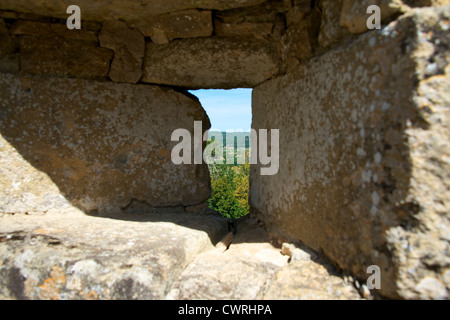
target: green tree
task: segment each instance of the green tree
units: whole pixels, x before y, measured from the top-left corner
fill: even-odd
[[[249,179],[250,163],[245,164],[238,167],[238,174],[235,175],[234,180],[234,188],[235,186],[234,196],[237,200],[240,206],[243,210],[245,212],[244,215],[248,213],[250,208],[248,203],[249,187]]]
[[[217,211],[223,216],[232,219],[237,219],[249,213],[248,197],[249,183],[248,179],[249,175],[249,164],[237,165],[239,166],[223,164],[214,164],[210,165],[211,178],[212,194],[208,202],[210,208]]]

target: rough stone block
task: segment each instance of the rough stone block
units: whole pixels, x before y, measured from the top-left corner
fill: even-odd
[[[289,70],[289,69],[296,68],[299,62],[307,60],[312,56],[314,47],[316,46],[317,31],[321,27],[317,24],[320,20],[320,16],[318,16],[316,10],[312,14],[295,24],[290,25],[282,37],[279,46],[284,67]]]
[[[353,285],[349,283],[344,283],[340,277],[331,273],[325,266],[319,265],[306,261],[296,261],[290,263],[282,268],[276,275],[276,279],[268,289],[263,298],[265,300],[357,300],[361,298]]]
[[[342,9],[340,17],[340,23],[341,27],[344,27],[352,33],[358,34],[368,31],[367,24],[367,20],[371,14],[367,14],[367,9],[369,6],[374,4],[380,7],[381,20],[388,23],[394,16],[405,12],[410,8],[400,0],[356,0],[343,0]]]
[[[0,212],[12,213],[31,212],[42,212],[74,206],[86,211],[110,211],[124,208],[134,201],[141,201],[152,207],[187,206],[202,203],[208,198],[210,193],[208,169],[206,165],[174,165],[171,160],[171,150],[175,143],[170,140],[174,129],[184,128],[193,132],[194,120],[202,121],[205,130],[210,126],[208,118],[198,101],[175,91],[154,86],[109,83],[77,79],[47,78],[2,74],[0,78],[0,177]]]
[[[340,15],[342,10],[343,0],[324,0],[320,2],[320,6],[322,11],[322,16],[319,36],[318,38],[319,44],[323,47],[327,47],[344,36],[350,32],[346,29],[341,27],[340,24]]]
[[[15,54],[16,46],[15,42],[11,36],[9,31],[5,24],[4,20],[0,18],[0,72],[15,73],[19,72],[19,59],[18,54]]]
[[[250,37],[258,39],[266,39],[272,35],[272,31],[274,27],[274,24],[269,22],[253,22],[231,23],[226,23],[216,20],[214,24],[215,28],[215,35],[222,37]]]
[[[368,279],[367,266],[378,265],[381,269],[381,294],[395,298],[448,298],[448,284],[446,276],[450,265],[448,236],[450,228],[448,209],[450,205],[449,182],[449,104],[449,28],[450,8],[415,9],[379,31],[368,32],[347,46],[338,48],[312,60],[286,75],[258,86],[253,93],[253,129],[280,129],[280,170],[276,176],[259,176],[259,165],[253,166],[250,177],[250,203],[273,235],[285,239],[299,240],[317,251],[322,251],[343,270],[348,270],[363,280]]]
[[[230,37],[250,37],[259,39],[278,38],[280,34],[284,31],[285,25],[284,17],[283,13],[289,8],[282,2],[277,0],[263,3],[259,5],[222,11],[217,12],[214,16],[214,31],[217,36]],[[308,8],[310,8],[310,3],[308,3]]]
[[[330,45],[334,42],[349,34],[359,34],[368,31],[367,24],[367,19],[372,15],[367,13],[367,10],[370,5],[376,5],[380,7],[381,19],[381,24],[387,24],[398,16],[416,7],[435,6],[442,6],[450,4],[449,0],[365,0],[323,0],[320,4],[323,14],[319,41],[322,46],[326,47]]]
[[[129,28],[124,22],[115,20],[104,21],[99,37],[100,45],[103,47],[111,49],[114,51],[114,56],[109,73],[109,77],[116,82],[120,82],[137,83],[140,79],[142,75],[142,60],[144,56],[145,46],[145,41],[144,37],[138,30]]]
[[[188,38],[207,37],[212,35],[213,31],[211,11],[189,10],[185,11],[161,15],[160,15],[141,20],[134,23],[139,30],[147,37],[151,37],[153,42],[159,44],[164,44],[174,39]]]
[[[278,71],[277,60],[273,49],[264,42],[253,40],[236,40],[229,38],[207,38],[205,39],[187,39],[174,41],[166,45],[156,45],[148,42],[145,56],[143,82],[168,85],[194,89],[201,88],[220,88],[224,89],[242,87],[253,87],[275,76]]]
[[[63,37],[76,40],[81,40],[91,42],[95,44],[98,42],[96,32],[89,30],[84,28],[80,29],[69,30],[65,24],[57,23],[52,23],[35,21],[23,20],[17,20],[11,27],[11,34],[16,36],[27,35],[37,35],[51,37]]]
[[[199,9],[224,10],[257,5],[268,1],[266,0],[193,0],[187,1],[181,0],[144,0],[140,1],[130,0],[98,0],[94,2],[90,0],[79,0],[76,4],[82,9],[83,19],[95,21],[114,20],[123,20],[128,22],[147,19],[148,17],[162,14],[190,9]],[[66,14],[67,2],[56,0],[2,0],[0,4],[0,9],[32,14],[63,19],[67,19],[68,15]]]
[[[296,24],[300,22],[307,15],[311,12],[311,2],[308,0],[302,0],[298,1],[294,1],[292,6],[290,6],[287,10],[285,14],[286,18],[286,23],[288,27],[292,25],[292,24]]]
[[[104,78],[108,75],[110,64],[113,54],[111,50],[95,46],[91,43],[83,41],[57,37],[52,38],[39,36],[24,36],[19,38],[21,70],[26,73],[35,74],[40,74],[86,78]]]
[[[11,73],[18,73],[20,70],[20,63],[19,54],[8,54],[10,55],[6,55],[0,56],[0,72]]]
[[[264,2],[258,5],[248,6],[240,8],[233,9],[221,11],[216,12],[214,16],[217,19],[225,23],[257,22],[272,22],[276,21],[280,13],[283,13],[291,7],[291,3],[288,5],[284,4],[282,0],[273,0]],[[305,2],[302,4],[298,3],[297,5],[302,6],[306,6]],[[310,2],[306,5],[310,8]]]
[[[213,249],[213,244],[226,233],[226,223],[217,216],[168,214],[132,215],[119,215],[114,219],[108,219],[72,213],[63,215],[26,216],[22,215],[0,217],[0,299],[69,300],[132,300],[165,299],[168,291],[181,272],[202,252]]]
[[[0,56],[13,53],[15,50],[15,43],[11,36],[9,31],[5,24],[3,19],[0,19]]]
[[[287,264],[287,257],[281,255],[279,251],[271,245],[264,229],[257,225],[256,221],[245,219],[239,224],[239,230],[234,237],[231,232],[227,241],[226,237],[222,239],[226,244],[218,243],[215,250],[210,250],[198,255],[186,269],[180,275],[173,285],[167,296],[168,299],[185,300],[202,300],[206,299],[221,300],[261,300],[265,292],[279,270]],[[231,244],[229,242],[231,237],[233,238]]]

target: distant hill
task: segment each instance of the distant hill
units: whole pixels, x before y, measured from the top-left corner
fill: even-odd
[[[235,145],[240,146],[244,146],[245,144],[245,148],[249,148],[250,144],[250,131],[246,132],[226,132],[214,131],[210,131],[209,134],[209,139],[210,141],[212,136],[217,136],[221,134],[223,138],[223,146],[225,147],[234,148]]]

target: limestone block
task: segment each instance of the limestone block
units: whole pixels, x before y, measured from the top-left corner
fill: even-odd
[[[319,41],[320,45],[326,47],[338,40],[349,34],[358,34],[368,31],[367,24],[367,20],[370,16],[367,12],[367,8],[371,5],[376,5],[380,6],[382,23],[387,23],[398,15],[407,11],[410,8],[400,0],[366,0],[362,1],[344,0],[323,0],[320,4],[323,14]]]
[[[13,53],[15,49],[15,45],[14,41],[11,36],[9,31],[5,24],[3,19],[0,19],[0,56]]]
[[[215,26],[215,35],[223,37],[252,37],[258,39],[265,39],[271,36],[274,24],[269,22],[254,22],[230,23],[226,23],[216,20],[214,24]]]
[[[0,72],[6,72],[17,73],[19,70],[19,62],[18,55],[14,53],[16,48],[15,42],[11,36],[9,31],[5,24],[4,20],[0,18]]]
[[[160,15],[137,21],[134,23],[139,30],[147,37],[150,37],[154,43],[161,44],[167,43],[173,39],[205,37],[212,35],[213,31],[211,11],[202,10],[202,11],[193,9],[184,11]]]
[[[284,16],[280,15],[286,10],[286,7],[282,1],[270,1],[260,5],[217,12],[214,17],[214,28],[216,36],[231,37],[251,37],[259,39],[266,39],[273,36],[277,37],[284,27]],[[308,8],[310,8],[310,3],[308,3]]]
[[[342,269],[351,272],[364,281],[368,278],[367,266],[378,265],[381,269],[381,294],[392,298],[449,298],[441,289],[445,281],[444,275],[450,263],[448,241],[450,196],[449,191],[449,112],[450,98],[448,94],[450,56],[447,49],[450,42],[448,31],[450,12],[448,8],[415,9],[379,31],[368,32],[347,46],[340,47],[312,60],[286,75],[258,86],[253,92],[253,129],[280,129],[280,170],[276,176],[260,176],[260,165],[252,166],[250,178],[250,204],[272,233],[283,239],[302,242],[316,251],[322,251]]]
[[[104,78],[108,75],[110,64],[113,54],[111,50],[98,47],[89,42],[78,40],[68,39],[64,37],[24,36],[19,38],[21,68],[23,72],[33,74],[41,74],[63,76],[69,76],[83,78]]]
[[[347,28],[352,33],[361,33],[367,31],[367,20],[371,14],[367,14],[367,9],[369,6],[374,4],[379,6],[381,11],[381,20],[386,22],[394,16],[407,11],[410,7],[405,6],[402,0],[356,0],[343,0],[342,10],[340,17],[340,25]]]
[[[1,179],[0,184],[0,213],[42,212],[74,206],[85,211],[116,211],[127,206],[134,201],[140,201],[154,207],[194,205],[205,202],[210,193],[208,169],[206,165],[174,165],[171,160],[171,149],[176,143],[171,141],[171,135],[174,129],[184,128],[193,132],[194,120],[203,121],[204,130],[210,128],[209,120],[198,101],[175,91],[154,86],[123,84],[76,79],[44,78],[3,74],[0,78],[0,131],[1,135],[0,160]]]
[[[95,44],[98,42],[97,36],[95,32],[84,28],[82,29],[77,29],[69,30],[65,24],[59,23],[52,23],[35,21],[23,20],[17,20],[11,27],[11,34],[16,36],[27,35],[37,35],[51,37],[62,37],[77,40],[81,40],[91,42]]]
[[[253,87],[275,76],[278,71],[277,60],[273,49],[263,42],[248,39],[244,40],[237,40],[229,38],[219,38],[177,40],[165,45],[147,44],[144,68],[143,82],[168,85],[189,88],[220,88]]]
[[[438,6],[449,5],[450,3],[450,1],[448,0],[404,0],[404,3],[412,7],[416,7],[433,6]]]
[[[435,6],[441,6],[450,4],[449,0],[369,0],[359,1],[353,0],[323,0],[320,4],[323,14],[322,19],[321,30],[319,40],[320,45],[326,47],[345,36],[352,33],[357,34],[368,31],[367,26],[367,19],[371,16],[367,12],[367,8],[371,5],[376,5],[380,7],[381,17],[381,23],[387,24],[401,14],[406,12],[412,8],[416,7]]]
[[[317,24],[320,20],[320,16],[318,16],[316,10],[312,14],[295,24],[291,24],[283,35],[279,45],[282,60],[285,65],[285,68],[289,69],[296,68],[299,62],[307,60],[312,56],[317,36],[317,31],[321,27]]]
[[[165,13],[190,9],[199,9],[222,10],[251,6],[261,4],[268,0],[161,0],[145,0],[141,1],[129,0],[98,0],[94,2],[90,0],[79,0],[76,4],[80,7],[82,14],[82,18],[86,21],[123,20],[127,22],[146,19],[150,16],[163,14]],[[70,4],[65,1],[55,0],[2,0],[0,3],[0,9],[51,17],[63,19],[67,19],[69,15],[65,11]]]
[[[23,72],[37,74],[46,74],[87,78],[100,78],[105,77],[108,73],[112,52],[106,49],[99,48],[96,32],[85,29],[76,30],[69,30],[65,24],[23,20],[16,20],[11,27],[11,34],[19,38],[20,52],[20,58]]]
[[[286,23],[288,27],[301,21],[305,16],[311,12],[311,2],[307,0],[301,0],[299,1],[293,1],[293,6],[289,7],[285,14],[286,16]]]
[[[116,82],[120,82],[137,83],[140,79],[142,75],[142,60],[144,56],[145,46],[145,41],[144,37],[138,30],[129,28],[124,22],[115,20],[104,21],[99,37],[100,45],[103,47],[111,49],[114,51],[114,56],[109,73],[109,77]]]
[[[283,13],[291,7],[291,3],[288,5],[284,4],[282,0],[274,0],[270,1],[267,1],[257,5],[243,7],[234,9],[219,11],[215,13],[214,17],[219,20],[225,23],[255,22],[273,22],[276,20],[280,13]],[[306,3],[299,3],[296,5],[305,7]],[[306,5],[310,7],[310,3]]]
[[[344,36],[350,32],[346,29],[341,27],[340,24],[340,17],[342,9],[343,0],[322,0],[320,4],[322,11],[322,16],[319,37],[319,44],[323,47],[327,47]]]
[[[0,218],[0,295],[1,299],[64,300],[132,300],[165,299],[167,293],[178,276],[195,257],[205,250],[213,249],[213,243],[226,233],[226,223],[213,216],[198,215],[162,214],[138,215],[118,215],[115,220],[72,213],[63,215],[48,214],[43,216],[33,216],[17,215]]]
[[[271,285],[265,294],[263,299],[268,300],[359,300],[360,296],[354,286],[349,283],[346,283],[339,277],[330,273],[324,266],[308,261],[300,261],[298,260],[285,266],[277,273],[276,278]]]
[[[19,54],[15,53],[17,54],[12,54],[1,56],[0,57],[0,72],[11,73],[18,73],[20,70],[20,63]]]
[[[221,300],[261,300],[267,288],[278,271],[287,264],[287,257],[281,255],[279,251],[270,244],[267,234],[264,229],[257,225],[256,221],[244,218],[240,225],[239,230],[235,236],[230,232],[229,237],[233,238],[230,245],[226,239],[222,239],[228,243],[223,246],[219,243],[215,250],[209,250],[198,255],[186,269],[180,275],[173,285],[167,296],[169,299],[184,300],[202,300],[206,299]]]

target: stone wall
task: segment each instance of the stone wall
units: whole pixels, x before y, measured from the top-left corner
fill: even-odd
[[[280,69],[278,47],[278,41],[285,27],[285,13],[287,6],[280,0],[267,2],[259,0],[255,1],[147,1],[146,10],[139,10],[134,2],[99,3],[95,5],[79,3],[82,13],[82,30],[68,30],[66,26],[66,5],[61,2],[50,3],[46,6],[30,1],[0,1],[1,42],[5,42],[5,49],[1,54],[0,69],[8,71],[94,79],[133,83],[141,82],[194,89],[201,88],[222,88],[253,87],[277,75]],[[310,2],[305,0],[302,6],[309,10]],[[246,7],[243,9],[232,9],[236,7]]]
[[[259,176],[259,165],[252,166],[250,202],[253,210],[274,238],[301,242],[324,255],[341,270],[366,280],[368,265],[379,265],[382,271],[381,295],[392,298],[448,298],[450,286],[448,248],[449,174],[448,124],[449,0],[443,0],[269,0],[214,0],[78,1],[82,14],[82,30],[68,30],[66,25],[68,1],[44,0],[0,0],[0,213],[58,212],[74,207],[87,212],[136,211],[196,211],[209,196],[209,175],[205,165],[175,165],[170,161],[171,132],[179,127],[193,131],[193,121],[202,121],[204,130],[210,127],[209,119],[198,101],[185,89],[253,87],[253,129],[280,129],[280,170],[276,176]],[[366,8],[372,4],[380,5],[383,29],[368,31]]]
[[[209,119],[197,101],[184,89],[254,87],[282,73],[288,60],[309,57],[313,51],[309,36],[311,23],[299,26],[297,20],[311,13],[311,2],[260,1],[179,1],[147,1],[144,10],[139,10],[134,2],[95,3],[80,3],[82,23],[82,29],[69,30],[66,25],[66,4],[60,2],[0,1],[0,22],[1,121],[3,177],[1,212],[45,212],[72,206],[90,212],[137,208],[141,210],[158,210],[195,211],[209,196],[209,178],[205,165],[175,166],[170,160],[171,132],[178,128],[193,129],[194,120],[202,121],[204,130],[210,127]],[[294,32],[285,33],[287,25],[295,25]],[[290,53],[294,43],[297,51],[294,58]],[[19,158],[21,164],[18,176],[15,168]]]
[[[86,212],[109,213],[122,210],[167,211],[184,211],[203,203],[210,195],[209,174],[206,165],[174,165],[171,161],[171,149],[176,144],[170,140],[174,129],[183,128],[193,132],[194,121],[202,121],[204,130],[210,127],[209,119],[197,99],[184,92],[154,85],[136,84],[142,78],[146,39],[138,29],[128,27],[126,23],[118,20],[98,21],[83,21],[82,30],[68,30],[65,21],[49,17],[23,12],[14,12],[2,2],[0,16],[0,89],[1,177],[0,212],[5,213],[29,213],[67,210],[74,207]]]
[[[379,31],[370,32],[337,45],[326,53],[314,58],[288,74],[256,87],[253,93],[253,128],[280,129],[280,170],[276,176],[259,176],[259,166],[253,166],[251,177],[251,204],[272,234],[286,240],[300,240],[318,252],[322,252],[344,270],[366,279],[368,265],[378,265],[382,271],[381,294],[394,298],[448,298],[448,237],[450,225],[448,216],[449,200],[448,187],[449,175],[447,138],[450,132],[448,127],[449,45],[448,25],[450,10],[419,9],[408,12]]]
[[[171,160],[171,151],[173,144],[169,139],[176,128],[185,128],[193,132],[195,120],[202,120],[207,128],[209,121],[199,102],[175,91],[154,86],[108,83],[77,79],[47,78],[1,74],[1,96],[11,97],[0,102],[2,112],[0,126],[2,136],[1,151],[2,170],[0,212],[10,212],[47,211],[60,208],[56,200],[60,194],[73,205],[87,211],[126,208],[134,199],[156,207],[168,207],[196,205],[209,198],[209,175],[206,165],[174,165]]]

